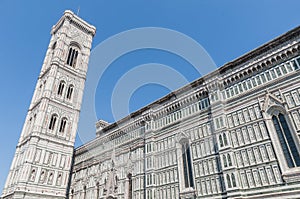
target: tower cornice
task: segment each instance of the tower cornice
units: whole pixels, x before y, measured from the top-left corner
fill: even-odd
[[[78,28],[84,32],[93,36],[94,36],[96,32],[96,28],[92,25],[80,18],[71,11],[70,10],[66,10],[64,13],[64,14],[56,24],[52,27],[51,34],[54,34],[61,26],[64,22],[66,20],[73,24]]]

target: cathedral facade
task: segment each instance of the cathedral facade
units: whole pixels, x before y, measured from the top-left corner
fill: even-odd
[[[300,26],[288,32],[187,85],[111,124],[100,119],[96,124],[96,138],[73,151],[75,137],[92,39],[96,29],[67,10],[63,17],[52,29],[52,37],[28,114],[5,187],[2,194],[2,198],[59,198],[82,199],[183,199],[206,198],[300,198]]]

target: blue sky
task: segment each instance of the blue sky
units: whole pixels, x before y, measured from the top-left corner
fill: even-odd
[[[261,0],[251,1],[230,0],[226,1],[211,0],[169,1],[140,0],[120,1],[111,0],[107,1],[70,0],[60,1],[26,1],[0,0],[0,23],[2,27],[0,33],[0,44],[1,75],[0,82],[1,91],[0,106],[1,110],[0,119],[0,132],[1,136],[0,143],[0,189],[2,190],[13,156],[39,73],[50,37],[50,29],[62,15],[65,9],[76,11],[80,5],[80,16],[98,28],[93,44],[94,47],[111,36],[130,29],[145,27],[162,27],[178,31],[191,37],[203,46],[218,66],[222,65],[299,25],[300,14],[299,10],[300,1]],[[110,95],[104,93],[109,93],[120,76],[134,66],[153,62],[165,64],[173,67],[185,76],[190,82],[199,76],[186,61],[171,53],[148,49],[148,50],[133,52],[121,57],[113,63],[99,83],[97,92],[95,96],[97,117],[112,122],[114,121],[110,108]],[[131,112],[168,93],[169,89],[156,85],[152,86],[146,85],[137,90],[132,96],[129,106]],[[76,145],[81,145],[78,139]]]

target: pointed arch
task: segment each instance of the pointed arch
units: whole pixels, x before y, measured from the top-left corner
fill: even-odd
[[[71,83],[71,86],[70,84],[67,90],[67,93],[66,98],[69,100],[73,99],[72,98],[73,93],[74,89],[74,87]]]
[[[128,182],[128,199],[132,199],[133,184],[132,183],[132,174],[130,173],[129,172],[127,176]]]
[[[277,114],[279,115],[274,115],[273,114],[272,119],[277,135],[280,144],[287,164],[289,168],[298,167],[300,167],[300,156],[294,139],[291,131],[287,123],[285,116],[281,113]]]
[[[63,117],[61,120],[59,130],[60,133],[64,133],[66,128],[67,122],[68,121],[66,117]]]
[[[233,173],[231,175],[232,187],[236,187],[237,186],[235,176]]]
[[[71,42],[68,52],[67,61],[66,60],[67,65],[72,66],[74,68],[76,68],[77,63],[79,54],[80,52],[81,47],[80,46],[77,42]]]
[[[232,166],[232,160],[230,154],[227,154],[227,156],[228,166]]]
[[[57,114],[52,114],[49,125],[48,129],[50,130],[54,130],[56,123],[58,117]]]
[[[62,96],[66,83],[64,80],[61,80],[58,87],[57,95]]]
[[[231,180],[229,174],[226,174],[226,179],[228,188],[232,188],[232,185]]]
[[[223,147],[224,146],[223,141],[222,135],[220,133],[219,138],[220,147]]]
[[[183,172],[184,182],[185,188],[194,187],[194,183],[192,167],[192,163],[190,147],[187,139],[182,139],[180,143],[181,143],[182,155],[181,153],[182,157]]]
[[[228,146],[228,141],[226,133],[224,132],[223,134],[224,146]]]
[[[33,169],[32,170],[30,174],[30,181],[35,181],[36,173],[36,169],[35,168]]]
[[[223,153],[222,160],[223,158],[223,163],[225,168],[228,166],[227,163],[226,155],[224,154]]]

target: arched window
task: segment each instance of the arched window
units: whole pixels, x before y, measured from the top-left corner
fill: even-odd
[[[71,199],[73,199],[74,195],[74,189],[72,189],[71,192]],[[99,198],[98,196],[97,198]]]
[[[281,147],[284,155],[288,166],[289,168],[298,167],[300,166],[300,156],[296,146],[295,140],[294,140],[285,118],[283,114],[279,112],[278,116],[273,115],[272,119]]]
[[[45,171],[42,171],[40,177],[40,182],[43,183],[45,179]]]
[[[66,96],[68,100],[71,100],[74,88],[73,84],[72,86],[71,84],[68,88],[67,92],[67,96]]]
[[[49,125],[49,129],[52,130],[54,129],[56,122],[57,118],[57,114],[56,116],[55,114],[51,116],[51,119]]]
[[[59,186],[61,185],[62,177],[62,175],[60,173],[57,178],[57,180],[56,185]]]
[[[236,183],[235,177],[233,173],[231,175],[232,187],[236,187],[237,186]]]
[[[49,175],[48,180],[48,184],[52,184],[53,177],[53,173],[51,172]]]
[[[75,68],[77,60],[78,54],[78,50],[73,47],[72,46],[69,50],[67,61],[67,63],[68,65],[73,67]]]
[[[84,199],[86,199],[86,189],[87,189],[85,185],[84,184],[83,191],[83,195],[84,193],[83,198]]]
[[[224,146],[227,146],[228,144],[227,136],[226,133],[223,133]]]
[[[36,170],[34,168],[31,172],[30,179],[30,181],[34,181],[35,179],[36,174]]]
[[[232,188],[231,180],[229,174],[226,174],[226,177],[228,188]]]
[[[62,95],[65,85],[65,82],[63,81],[61,81],[59,85],[57,94],[60,96]]]
[[[132,175],[130,172],[127,176],[128,180],[128,199],[132,199]]]
[[[65,132],[66,122],[67,124],[67,119],[66,118],[62,118],[61,121],[59,131],[60,133],[64,133]]]
[[[56,47],[57,41],[55,41],[52,46],[52,49],[53,51]]]
[[[182,156],[183,166],[184,176],[185,186],[186,188],[193,187],[194,187],[193,174],[192,169],[191,154],[189,144],[186,142],[185,141],[182,145]]]
[[[227,154],[228,166],[232,166],[232,162],[230,154]]]
[[[219,137],[220,147],[223,147],[224,146],[223,141],[222,135],[220,133]]]
[[[224,167],[227,167],[228,166],[227,163],[226,157],[224,153],[223,155],[223,161]]]
[[[96,184],[96,190],[97,188],[96,193],[96,198],[98,199],[100,196],[100,184],[98,181]],[[72,189],[72,191],[73,191],[73,190]]]

